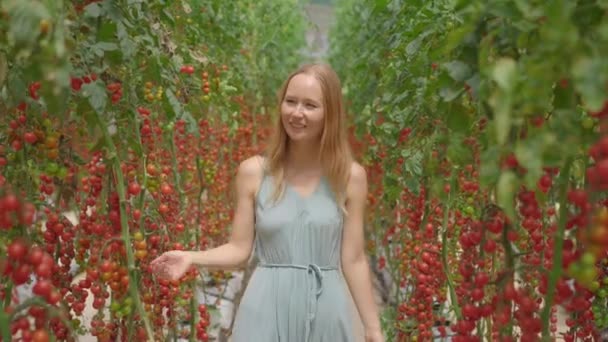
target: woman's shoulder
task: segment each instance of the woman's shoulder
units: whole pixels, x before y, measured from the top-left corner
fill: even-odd
[[[367,174],[366,170],[361,164],[356,161],[352,161],[350,169],[350,177],[351,181],[358,182],[365,182],[367,179]]]
[[[240,163],[237,171],[239,175],[245,176],[248,178],[252,177],[256,178],[262,176],[264,173],[265,165],[264,167],[265,160],[263,156],[257,155],[253,155],[242,161]]]
[[[365,168],[360,164],[356,161],[352,161],[350,169],[350,174],[348,179],[347,192],[353,191],[354,190],[359,191],[363,190],[367,191],[367,173]]]
[[[237,171],[237,187],[241,187],[251,194],[253,196],[258,193],[265,174],[264,157],[257,155],[249,157],[241,162]]]

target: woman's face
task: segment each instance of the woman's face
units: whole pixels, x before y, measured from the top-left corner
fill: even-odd
[[[321,86],[318,81],[314,76],[306,74],[298,74],[291,79],[287,87],[285,96],[281,105],[281,118],[284,129],[291,140],[295,142],[310,141],[318,140],[323,132],[325,111],[323,104],[323,95]]]

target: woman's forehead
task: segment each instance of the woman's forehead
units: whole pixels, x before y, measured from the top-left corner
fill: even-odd
[[[323,94],[322,89],[320,83],[314,76],[305,74],[300,74],[293,77],[290,81],[287,88],[286,96],[295,97],[306,97],[317,100],[322,98]]]

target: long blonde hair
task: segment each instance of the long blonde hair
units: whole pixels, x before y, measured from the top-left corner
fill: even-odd
[[[323,132],[321,136],[320,151],[320,159],[324,174],[328,181],[337,203],[345,213],[346,190],[353,160],[352,152],[347,137],[347,129],[346,116],[343,105],[343,101],[340,78],[328,64],[305,64],[291,74],[285,81],[277,94],[279,114],[276,121],[273,137],[267,149],[266,168],[268,173],[272,175],[275,182],[275,188],[272,197],[274,201],[278,200],[283,194],[285,187],[285,163],[289,139],[281,121],[280,109],[289,83],[293,77],[299,74],[305,74],[312,75],[319,81],[323,95],[323,103],[325,111]]]

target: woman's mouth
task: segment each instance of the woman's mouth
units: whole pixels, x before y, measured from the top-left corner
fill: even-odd
[[[290,126],[295,129],[302,129],[306,128],[306,125],[302,124],[290,123]]]

